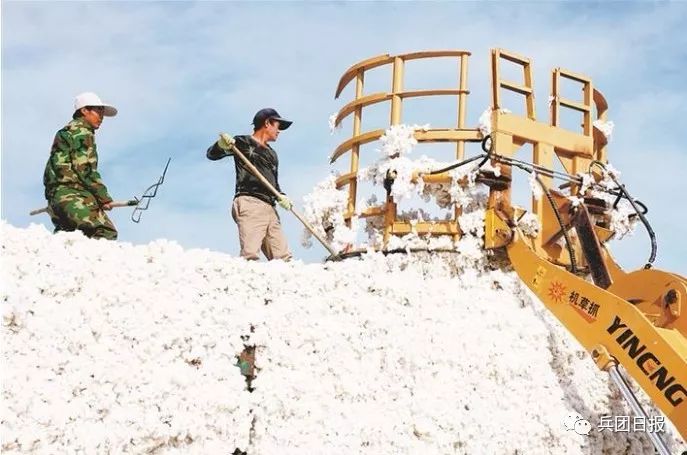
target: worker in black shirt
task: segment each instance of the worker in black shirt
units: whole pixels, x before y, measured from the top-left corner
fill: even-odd
[[[240,159],[235,159],[236,179],[235,195],[232,206],[232,217],[238,226],[241,256],[249,260],[258,260],[260,249],[269,260],[275,259],[290,260],[292,256],[282,229],[279,217],[275,208],[275,202],[290,211],[292,203],[285,195],[277,198],[251,173]],[[286,129],[293,123],[283,118],[274,109],[266,108],[256,112],[253,121],[254,130],[252,135],[238,136],[233,137],[224,133],[220,134],[220,139],[207,150],[207,157],[211,160],[217,160],[232,155],[232,146],[236,146],[277,191],[281,192],[278,180],[278,156],[268,143],[276,141],[281,131]]]

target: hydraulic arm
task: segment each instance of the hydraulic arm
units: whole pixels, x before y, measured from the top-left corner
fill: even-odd
[[[604,289],[535,254],[510,220],[502,218],[493,208],[487,212],[487,236],[492,246],[504,244],[513,267],[524,282],[588,351],[601,370],[608,371],[620,364],[644,390],[652,400],[674,424],[683,437],[687,439],[687,331],[685,327],[687,319],[682,308],[687,297],[687,281],[680,276],[658,270],[646,269],[626,274],[613,264],[610,285]],[[604,259],[609,264],[612,259],[603,249]]]

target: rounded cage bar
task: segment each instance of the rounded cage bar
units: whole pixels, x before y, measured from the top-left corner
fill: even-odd
[[[356,212],[361,146],[379,140],[385,133],[385,129],[363,130],[363,112],[366,107],[384,103],[390,103],[389,126],[401,124],[403,119],[403,103],[406,99],[424,97],[453,96],[457,98],[455,128],[431,128],[415,131],[414,136],[418,142],[452,142],[456,144],[455,160],[463,160],[466,142],[480,142],[484,138],[479,129],[466,127],[466,115],[468,91],[468,60],[472,53],[464,50],[436,50],[393,55],[386,54],[373,57],[354,64],[344,72],[337,86],[335,98],[339,98],[344,89],[355,79],[354,98],[343,106],[336,114],[333,125],[339,126],[344,119],[352,116],[352,135],[335,148],[330,157],[330,165],[350,152],[350,169],[336,179],[336,189],[348,188],[348,198],[344,218],[349,228],[353,217],[382,217],[384,249],[391,236],[415,232],[419,235],[450,235],[457,241],[462,233],[457,220],[461,210],[455,206],[452,219],[427,222],[397,219],[397,206],[388,189],[385,202]],[[492,49],[490,54],[492,152],[512,159],[524,144],[532,144],[531,164],[553,169],[555,155],[567,173],[572,175],[587,171],[593,160],[606,161],[607,138],[596,125],[596,121],[605,122],[608,106],[602,94],[592,86],[591,80],[585,76],[559,68],[552,70],[549,121],[545,123],[537,121],[535,107],[535,95],[531,61],[527,58],[502,49]],[[432,89],[404,90],[405,63],[409,61],[436,58],[454,58],[458,61],[457,86]],[[537,217],[542,228],[531,246],[546,252],[552,259],[563,264],[571,260],[552,246],[560,236],[560,226],[550,222],[555,219],[547,202],[542,198],[533,197],[531,210]],[[501,176],[495,184],[493,175],[477,179],[490,187],[489,205],[511,205],[511,166],[503,166]],[[388,92],[364,93],[366,72],[382,66],[391,66],[391,86]],[[502,90],[521,95],[524,100],[524,115],[512,114],[504,109]],[[568,109],[582,114],[581,131],[573,131],[563,128],[560,121],[562,109]],[[501,74],[501,66],[504,61],[522,68],[522,81],[505,80]],[[561,86],[570,82],[580,84],[582,95],[578,101],[561,96]],[[451,181],[450,174],[445,173],[423,176],[424,182],[447,183]],[[548,189],[552,189],[553,177],[541,175],[540,182]],[[611,238],[612,232],[599,232],[601,239]]]
[[[461,50],[437,50],[402,54],[393,56],[386,54],[370,58],[351,66],[343,75],[338,84],[335,97],[338,98],[346,86],[355,79],[355,97],[338,111],[334,121],[336,127],[347,117],[353,115],[353,127],[352,136],[337,147],[331,155],[330,164],[334,162],[347,152],[351,155],[349,172],[338,177],[336,181],[337,190],[347,185],[349,194],[347,208],[344,217],[349,227],[352,218],[356,213],[358,174],[360,163],[360,146],[380,139],[386,132],[382,129],[362,131],[363,108],[383,102],[390,103],[390,113],[389,126],[402,124],[403,100],[411,98],[442,96],[457,96],[455,128],[429,128],[424,131],[415,131],[415,139],[419,142],[452,142],[456,144],[455,159],[463,159],[466,142],[479,142],[483,137],[478,129],[466,128],[466,109],[468,90],[467,85],[469,52]],[[404,90],[404,78],[405,62],[412,60],[442,58],[456,58],[458,63],[457,80],[457,87],[415,90]],[[450,234],[458,238],[457,217],[460,213],[456,209],[454,219],[429,223],[412,223],[397,219],[397,208],[392,196],[388,195],[383,205],[369,207],[357,215],[362,218],[376,216],[384,216],[384,241],[385,245],[391,235],[403,235],[413,230],[421,234]],[[384,65],[390,65],[392,74],[390,91],[364,95],[365,72]],[[446,173],[432,178],[435,182],[451,180]]]

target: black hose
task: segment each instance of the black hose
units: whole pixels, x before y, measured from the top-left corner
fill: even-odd
[[[481,158],[482,160],[477,167],[481,168],[489,159],[515,167],[534,175],[536,180],[541,187],[553,211],[562,233],[570,259],[571,273],[578,273],[575,254],[570,237],[564,224],[559,210],[549,190],[540,179],[539,174],[554,178],[559,178],[582,185],[582,178],[511,158],[493,154],[493,145],[490,134],[481,140],[481,147],[485,153],[476,156],[428,173],[430,175],[440,174],[473,162]],[[614,210],[622,197],[627,199],[648,231],[651,241],[651,256],[643,268],[647,269],[651,268],[656,256],[657,247],[656,236],[648,221],[644,216],[648,211],[647,206],[638,200],[632,199],[624,186],[618,183],[614,176],[609,173],[608,174],[617,186],[616,190],[602,190],[617,197],[613,205]],[[339,258],[359,257],[363,252],[342,253]],[[597,165],[607,172],[605,166],[600,161],[593,161],[589,166]],[[384,254],[403,251],[408,251],[405,249],[388,251]]]
[[[459,162],[437,170],[434,170],[428,173],[429,175],[433,175],[442,173],[470,163],[479,159],[483,158],[477,167],[480,168],[490,159],[493,149],[493,145],[491,142],[491,136],[487,135],[482,139],[481,143],[481,147],[485,154],[476,155],[475,157],[469,158]],[[489,141],[489,145],[487,148],[487,141]]]
[[[620,184],[612,174],[608,172],[604,164],[599,161],[592,161],[590,164],[590,168],[595,165],[600,167],[613,181],[617,185],[617,189],[629,202],[639,217],[642,223],[645,227],[649,235],[651,244],[651,253],[647,262],[644,266],[645,269],[650,269],[656,257],[657,251],[657,244],[656,235],[647,219],[644,215],[648,210],[645,205],[633,199],[625,188],[625,186]],[[639,210],[638,205],[640,205],[644,208],[644,212]],[[615,207],[620,197],[616,201],[613,207]]]
[[[535,179],[541,187],[549,202],[560,227],[566,243],[566,248],[569,254],[572,273],[577,273],[577,267],[575,254],[572,246],[572,242],[568,234],[559,211],[548,189],[541,180],[537,171],[538,166],[509,158],[497,155],[494,159],[525,171],[531,174],[534,173]],[[558,172],[546,168],[542,168],[547,176],[553,177]],[[565,174],[570,180],[581,184],[581,179]]]
[[[489,156],[485,154],[481,154],[476,156],[459,162],[437,170],[434,170],[426,174],[432,175],[439,174],[448,171],[472,162],[484,157],[485,159],[479,164],[479,168],[485,163]]]
[[[565,173],[557,171],[537,165],[512,158],[499,155],[496,155],[491,157],[499,162],[514,166],[527,171],[535,170],[539,174],[549,177],[558,178],[562,180],[566,180],[572,183],[581,184],[582,182],[581,178]]]
[[[497,155],[493,156],[493,143],[490,135],[486,135],[481,142],[481,147],[485,153],[452,165],[442,169],[430,172],[430,174],[437,174],[467,164],[480,158],[483,158],[478,167],[482,167],[489,159],[493,158],[497,161],[516,167],[530,173],[534,173],[536,180],[541,187],[551,206],[562,232],[566,242],[566,247],[569,254],[572,272],[577,274],[577,268],[576,259],[572,243],[559,211],[548,189],[541,180],[538,174],[538,171],[547,176],[552,177],[558,177],[580,184],[582,179],[529,163],[525,163],[521,161]]]
[[[617,197],[612,205],[613,209],[616,209],[618,204],[619,203],[621,199],[626,198],[626,197],[623,192],[619,191],[610,190],[606,190],[608,193]],[[647,214],[648,212],[648,207],[638,199],[633,200],[638,206],[642,208],[642,214]]]
[[[487,135],[482,139],[481,143],[481,147],[484,152],[490,155],[493,151],[493,142],[491,136],[492,135]],[[489,146],[487,148],[487,142],[489,142]]]

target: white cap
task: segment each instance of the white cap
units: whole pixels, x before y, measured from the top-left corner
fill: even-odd
[[[85,92],[76,96],[74,103],[74,110],[76,111],[84,107],[93,106],[100,106],[104,107],[104,111],[103,115],[111,117],[115,116],[117,113],[117,109],[110,105],[104,103],[95,93],[89,92]]]

